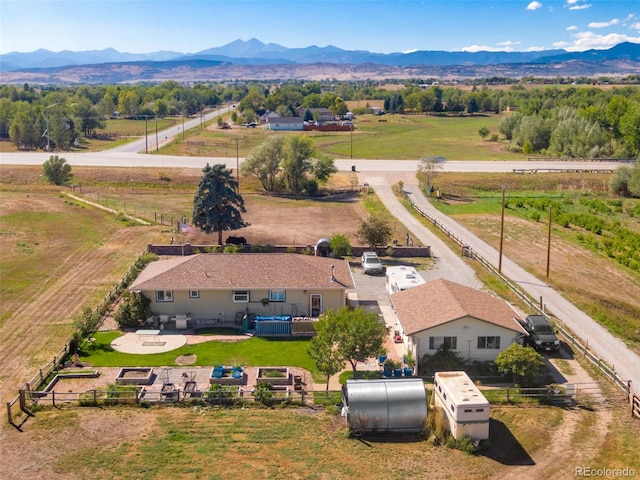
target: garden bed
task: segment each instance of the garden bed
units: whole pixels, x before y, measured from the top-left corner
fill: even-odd
[[[147,367],[125,367],[121,368],[116,378],[116,384],[121,385],[150,385],[153,374],[153,368]]]
[[[267,383],[273,386],[280,385],[291,385],[291,375],[287,367],[259,367],[257,370],[256,383]]]

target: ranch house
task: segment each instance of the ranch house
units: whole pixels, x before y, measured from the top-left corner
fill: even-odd
[[[150,308],[154,315],[186,319],[194,325],[203,324],[215,321],[233,321],[240,314],[250,313],[263,316],[287,315],[309,317],[317,317],[328,309],[336,310],[346,305],[346,290],[354,288],[354,281],[347,261],[338,259],[286,253],[245,253],[227,254],[204,253],[158,260],[150,263],[130,286],[128,290],[139,292],[151,300]]]
[[[489,293],[465,286],[443,279],[439,279],[390,295],[397,319],[398,329],[407,348],[413,352],[417,359],[427,354],[434,355],[438,350],[445,349],[457,352],[463,359],[472,359],[480,361],[493,361],[500,352],[527,335],[517,318],[518,314],[509,304]]]
[[[283,130],[302,131],[304,127],[304,123],[302,117],[268,117],[265,124],[265,128],[269,130]]]

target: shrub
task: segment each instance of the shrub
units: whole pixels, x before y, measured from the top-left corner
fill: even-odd
[[[352,247],[349,239],[346,235],[337,233],[330,238],[329,245],[334,255],[338,257],[350,256],[352,251]]]
[[[269,383],[263,382],[256,383],[256,387],[252,394],[259,402],[266,406],[272,406],[274,402],[273,396],[272,387]]]
[[[150,305],[151,301],[146,297],[139,293],[126,291],[124,294],[124,300],[114,318],[120,327],[123,328],[136,327],[142,325],[145,319],[151,314]]]
[[[73,174],[71,172],[71,167],[64,158],[53,155],[43,165],[43,172],[47,181],[56,185],[63,185],[68,183],[73,178]]]

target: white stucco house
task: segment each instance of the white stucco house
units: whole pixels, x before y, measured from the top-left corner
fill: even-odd
[[[413,352],[416,358],[420,358],[426,354],[432,355],[443,348],[457,352],[463,359],[474,359],[480,361],[493,361],[498,354],[527,333],[518,321],[520,315],[505,301],[489,293],[462,285],[443,279],[439,279],[390,295],[391,301],[397,318],[398,329],[407,348]]]
[[[259,315],[283,315],[317,317],[328,309],[336,310],[346,305],[346,290],[354,288],[354,281],[347,261],[338,259],[286,253],[236,253],[232,254],[216,253],[202,253],[189,256],[172,257],[151,262],[130,286],[129,290],[139,292],[151,300],[150,308],[154,315],[189,317],[191,322],[215,320],[233,320],[238,312]]]

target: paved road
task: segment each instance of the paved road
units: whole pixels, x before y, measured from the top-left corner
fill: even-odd
[[[527,272],[503,254],[502,263],[502,273],[535,299],[542,298],[548,312],[553,315],[578,335],[596,355],[612,366],[621,378],[631,380],[637,391],[640,387],[640,356],[633,352],[620,340],[616,338],[589,316],[577,308],[545,282]],[[389,184],[394,182],[396,177],[390,182],[377,172],[360,172],[361,181],[366,181],[372,186],[390,212],[411,229],[425,245],[431,245],[434,256],[440,260],[434,272],[435,278],[442,277],[477,288],[481,286],[470,269],[460,257],[460,252],[452,252],[425,227],[412,217],[400,203],[392,192]],[[481,240],[452,219],[441,213],[431,205],[420,191],[415,180],[406,175],[402,178],[409,196],[421,209],[437,219],[466,244],[497,268],[500,253]]]

